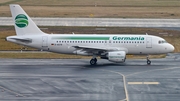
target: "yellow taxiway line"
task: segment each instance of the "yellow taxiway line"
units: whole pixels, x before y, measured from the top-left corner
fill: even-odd
[[[158,82],[128,82],[128,84],[161,84]]]

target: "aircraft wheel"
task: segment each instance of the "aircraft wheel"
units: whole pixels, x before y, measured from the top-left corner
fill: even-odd
[[[97,61],[96,57],[95,59],[91,59],[90,62],[91,65],[96,65]]]
[[[151,63],[151,61],[149,60],[147,60],[147,64],[150,65]]]
[[[94,58],[95,62],[97,62],[97,60],[98,59]]]
[[[124,59],[124,63],[126,60],[126,56]]]

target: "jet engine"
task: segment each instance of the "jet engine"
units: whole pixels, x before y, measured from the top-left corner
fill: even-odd
[[[125,62],[126,58],[126,52],[124,51],[115,51],[111,52],[107,52],[109,53],[104,57],[100,57],[103,59],[107,59],[112,62],[115,62],[120,63]]]

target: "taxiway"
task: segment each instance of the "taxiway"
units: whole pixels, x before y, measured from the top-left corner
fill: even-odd
[[[179,101],[180,97],[180,63],[180,59],[178,54],[171,54],[163,59],[151,59],[153,65],[146,65],[146,59],[127,59],[126,63],[120,64],[112,63],[105,60],[98,60],[98,65],[94,67],[89,65],[89,59],[0,59],[0,100],[3,101],[40,101]]]
[[[180,19],[157,19],[133,18],[55,18],[41,17],[37,17],[33,18],[32,16],[33,21],[39,26],[86,26],[103,27],[142,27],[165,28],[177,28],[177,30],[180,26]],[[11,17],[0,17],[0,26],[12,26],[14,25],[13,21]]]

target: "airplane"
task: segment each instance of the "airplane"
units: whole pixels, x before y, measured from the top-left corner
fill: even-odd
[[[96,65],[97,63],[97,57],[100,57],[102,59],[106,59],[112,62],[119,63],[123,63],[126,59],[126,55],[130,54],[135,55],[147,55],[147,64],[150,65],[151,63],[150,58],[149,60],[149,55],[158,54],[163,54],[171,52],[175,51],[174,50],[174,46],[169,43],[164,39],[160,37],[152,35],[143,35],[123,34],[109,35],[103,34],[105,35],[87,34],[49,34],[42,32],[27,14],[21,7],[20,5],[16,4],[10,4],[10,8],[13,20],[16,33],[16,35],[14,36],[10,36],[6,37],[7,41],[11,42],[25,46],[34,47],[32,48],[41,49],[47,51],[64,54],[74,54],[79,55],[92,56],[92,59],[90,61],[90,65]]]

